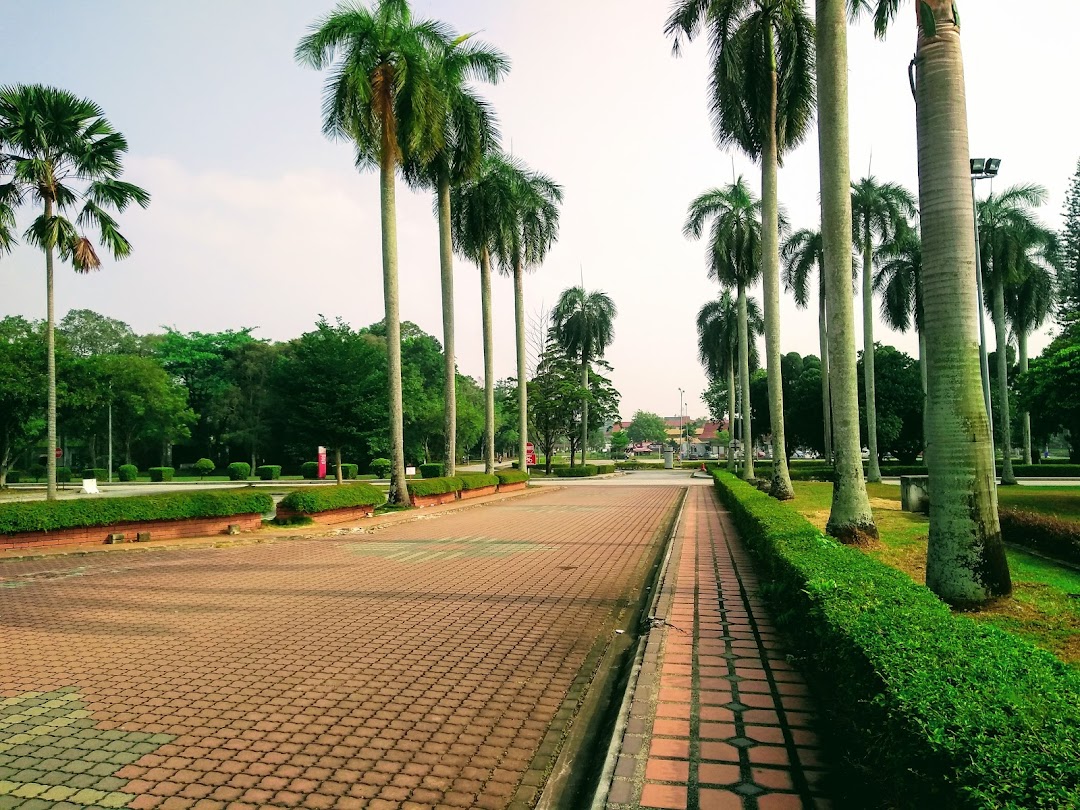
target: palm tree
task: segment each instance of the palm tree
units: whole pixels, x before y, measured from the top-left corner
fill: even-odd
[[[835,478],[827,533],[846,543],[859,542],[878,537],[866,490],[861,459],[853,297],[850,281],[852,219],[850,185],[846,0],[816,0],[815,26],[818,67],[817,88],[824,285],[826,289],[829,345],[829,370]]]
[[[727,466],[730,471],[735,471],[735,459],[736,367],[738,361],[741,335],[738,302],[726,289],[718,299],[705,303],[697,316],[698,342],[698,357],[711,381],[727,378],[729,444],[727,450]],[[756,337],[764,333],[764,323],[756,299],[748,298],[746,303],[747,325],[755,340],[748,342],[750,367],[757,367],[758,361]],[[740,395],[739,409],[744,415],[749,413],[747,397]]]
[[[984,277],[987,282],[984,291],[984,305],[990,310],[995,327],[998,383],[998,410],[999,440],[1003,456],[1001,482],[1004,486],[1017,484],[1013,469],[1010,407],[1008,399],[1008,366],[1007,353],[1009,321],[1006,310],[1006,289],[1022,283],[1031,270],[1033,262],[1031,254],[1042,246],[1057,244],[1054,235],[1037,223],[1031,209],[1045,204],[1046,190],[1039,185],[1015,185],[998,195],[992,194],[978,205],[979,228]]]
[[[451,188],[451,230],[457,251],[478,265],[480,271],[485,378],[485,469],[488,474],[494,473],[495,453],[495,415],[492,318],[491,301],[491,261],[503,235],[513,230],[513,194],[515,181],[512,168],[501,153],[492,151],[485,155],[475,176]]]
[[[1021,375],[1028,371],[1028,336],[1043,324],[1055,306],[1055,280],[1062,263],[1058,239],[1051,234],[1052,240],[1035,246],[1035,251],[1026,251],[1028,267],[1021,282],[1009,285],[1005,291],[1005,314],[1018,343],[1019,371]],[[1021,415],[1023,434],[1023,464],[1032,464],[1032,448],[1030,414],[1027,410],[1022,410]]]
[[[866,394],[866,417],[869,455],[868,482],[881,483],[878,450],[875,381],[875,348],[873,324],[874,312],[872,286],[875,248],[891,239],[898,231],[908,227],[908,219],[916,213],[914,198],[905,188],[895,183],[878,183],[875,177],[869,176],[852,185],[853,241],[861,253],[863,261],[862,274],[863,314],[864,381]]]
[[[512,276],[514,282],[519,418],[519,464],[521,469],[527,471],[528,426],[527,421],[527,369],[524,297],[523,282],[525,272],[539,266],[558,237],[559,217],[558,205],[562,199],[562,188],[547,176],[529,169],[522,161],[512,157],[504,157],[502,171],[506,173],[506,185],[508,193],[507,227],[499,230],[493,252],[501,273]]]
[[[761,275],[762,226],[761,219],[762,203],[750,190],[741,176],[729,186],[709,190],[691,202],[683,232],[686,237],[696,239],[702,237],[707,219],[712,221],[707,251],[709,275],[724,286],[737,289],[739,331],[739,386],[742,393],[740,408],[743,418],[743,435],[752,439],[749,402],[750,342],[749,309],[747,290]],[[753,456],[748,447],[744,447],[745,462],[743,475],[748,481],[754,478]],[[774,459],[774,476],[777,463]]]
[[[783,282],[786,290],[793,292],[798,307],[807,308],[809,300],[809,276],[816,270],[818,274],[819,343],[821,362],[825,449],[826,458],[833,459],[829,363],[829,342],[827,322],[827,302],[825,285],[823,241],[820,232],[807,229],[802,229],[791,235],[782,247],[781,255],[785,263]]]
[[[921,242],[917,232],[912,228],[905,227],[888,242],[881,246],[878,252],[879,268],[874,278],[873,290],[881,295],[881,316],[891,328],[905,334],[913,326],[919,337],[919,361],[922,381],[924,461],[926,457],[926,406],[927,384],[926,343],[923,331],[922,268]]]
[[[56,255],[80,274],[98,269],[101,264],[93,243],[82,230],[92,228],[98,232],[98,242],[118,260],[129,256],[132,248],[109,211],[123,212],[133,202],[145,209],[151,198],[146,190],[122,180],[122,161],[128,147],[126,139],[110,125],[98,104],[60,89],[41,85],[18,85],[0,88],[0,175],[9,178],[0,185],[0,251],[13,243],[14,210],[26,200],[41,210],[22,238],[45,253],[47,300],[46,334],[48,395],[47,418],[47,499],[56,499],[57,395],[54,323],[54,262]]]
[[[434,190],[439,230],[444,356],[444,422],[446,475],[453,476],[456,470],[456,376],[453,275],[453,244],[451,230],[451,189],[475,175],[486,152],[496,143],[498,135],[495,120],[487,102],[477,96],[466,83],[474,78],[496,84],[509,70],[508,59],[498,50],[472,40],[469,34],[447,42],[435,52],[435,76],[440,85],[440,95],[444,103],[441,126],[442,137],[435,151],[424,163],[407,159],[403,168],[406,180],[415,186]]]
[[[1011,593],[1012,585],[1000,532],[989,421],[982,395],[978,331],[978,304],[975,300],[975,253],[965,86],[956,0],[919,0],[917,19],[918,41],[913,66],[919,161],[919,201],[923,259],[924,321],[928,364],[927,436],[931,514],[926,584],[943,599],[955,604],[976,604]],[[855,12],[874,10],[876,34],[883,36],[901,6],[900,0],[854,0]]]
[[[613,340],[613,323],[618,311],[611,298],[603,291],[586,292],[583,286],[574,286],[563,291],[552,313],[552,330],[556,339],[569,358],[580,356],[582,368],[582,465],[586,464],[588,436],[589,369],[592,359],[601,359]]]
[[[813,23],[800,0],[678,0],[665,29],[673,37],[675,53],[680,51],[682,39],[692,40],[703,25],[709,28],[714,61],[709,98],[716,139],[721,146],[736,146],[762,165],[762,270],[769,399],[772,426],[773,474],[771,494],[780,500],[794,497],[786,459],[780,345],[779,302],[780,286],[778,168],[784,154],[799,144],[807,134],[814,109],[814,70]]]
[[[447,102],[433,54],[444,52],[451,35],[441,24],[426,20],[414,21],[407,0],[378,0],[373,8],[345,2],[310,27],[310,33],[301,40],[294,54],[298,62],[318,70],[332,68],[324,90],[323,131],[329,138],[350,140],[355,144],[357,168],[379,168],[385,318],[387,331],[391,457],[392,464],[389,503],[408,506],[410,500],[405,482],[396,211],[396,172],[406,157],[420,164],[428,163],[444,140]]]

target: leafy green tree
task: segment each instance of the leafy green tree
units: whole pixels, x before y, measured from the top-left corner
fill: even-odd
[[[911,396],[921,383],[921,375],[918,362],[906,354],[892,347],[879,344],[875,351],[876,368],[879,450],[882,454],[894,454],[903,464],[913,464],[922,446],[923,399]],[[860,366],[865,360],[865,352],[860,358]],[[864,432],[863,440],[868,439]]]
[[[574,363],[555,340],[550,339],[538,361],[536,373],[526,389],[531,399],[532,427],[540,453],[545,457],[545,472],[550,475],[554,453],[558,443],[569,437],[577,414],[577,409],[584,394],[580,377]]]
[[[621,430],[611,435],[610,445],[612,457],[618,459],[624,457],[630,442],[629,436],[625,430]]]
[[[406,177],[413,185],[434,190],[439,229],[443,330],[444,372],[444,426],[446,475],[454,476],[456,460],[456,375],[454,333],[453,247],[452,237],[451,188],[472,178],[478,171],[484,154],[492,147],[497,138],[495,123],[487,103],[476,94],[468,84],[471,79],[497,83],[508,71],[509,65],[504,55],[493,48],[473,40],[471,34],[451,39],[433,50],[434,78],[440,92],[441,136],[425,161],[406,160],[404,167]]]
[[[674,40],[674,52],[679,53],[683,39],[693,40],[701,28],[708,28],[714,61],[709,100],[715,138],[722,147],[735,146],[762,165],[761,254],[767,371],[770,378],[770,415],[776,429],[773,434],[773,477],[770,494],[783,501],[794,497],[786,462],[784,443],[779,311],[781,226],[778,196],[778,167],[784,155],[802,142],[809,130],[815,106],[813,24],[801,0],[677,0],[665,30]]]
[[[316,70],[332,69],[326,85],[322,129],[329,138],[353,142],[359,169],[378,168],[380,175],[380,198],[385,316],[388,329],[390,443],[392,468],[389,503],[408,506],[410,501],[405,481],[396,209],[396,172],[406,158],[425,164],[430,160],[445,137],[445,91],[433,58],[450,40],[450,33],[440,23],[413,19],[407,0],[377,0],[373,9],[345,3],[314,24],[296,48],[296,60]]]
[[[761,222],[762,205],[740,176],[732,185],[707,191],[691,202],[683,235],[696,239],[702,236],[707,221],[712,220],[707,250],[708,274],[723,285],[738,290],[739,363],[738,388],[744,393],[740,407],[744,436],[752,436],[752,419],[749,404],[751,351],[756,352],[756,346],[751,350],[750,306],[747,291],[761,274],[762,237]],[[745,453],[744,477],[749,480],[755,476],[752,453]],[[778,493],[783,490],[782,483],[775,486]]]
[[[870,451],[867,481],[878,484],[881,480],[879,457],[875,384],[874,345],[873,269],[875,262],[875,250],[893,239],[897,233],[908,230],[909,219],[916,214],[914,196],[899,184],[878,182],[873,175],[852,184],[853,241],[862,256],[863,335],[863,358],[867,446]]]
[[[981,389],[977,302],[972,302],[975,285],[975,246],[970,178],[970,153],[958,0],[918,0],[916,53],[912,63],[919,159],[919,200],[923,263],[924,319],[928,366],[927,437],[931,513],[927,565],[927,585],[944,600],[954,604],[976,604],[1011,593],[1012,587],[997,512],[990,428]],[[902,4],[897,0],[855,0],[855,12],[872,10],[878,35],[883,37]]]
[[[501,453],[509,455],[518,447],[518,425],[515,416],[518,410],[516,381],[512,377],[499,381],[493,386],[494,410],[494,446]]]
[[[99,243],[118,260],[128,256],[132,248],[109,211],[122,212],[133,202],[145,208],[151,199],[146,191],[121,179],[123,158],[128,148],[126,139],[110,125],[99,105],[60,89],[41,85],[17,85],[0,88],[0,176],[7,179],[0,184],[0,250],[15,242],[11,231],[14,208],[27,201],[41,211],[24,235],[25,240],[45,253],[47,292],[46,338],[47,370],[47,500],[56,499],[57,393],[54,296],[54,261],[57,257],[81,274],[102,266],[93,243],[85,234],[86,229],[96,230]]]
[[[1071,461],[1080,463],[1080,320],[1073,320],[1065,325],[1060,333],[1042,353],[1039,357],[1031,360],[1029,371],[1021,376],[1017,385],[1023,407],[1028,410],[1037,411],[1050,430],[1066,430],[1068,435]]]
[[[667,437],[666,425],[662,417],[654,413],[638,410],[634,415],[626,431],[629,438],[635,445],[643,443],[657,443],[665,441]]]
[[[457,405],[456,410],[456,455],[460,457],[466,453],[475,455],[472,451],[480,445],[484,434],[485,419],[484,390],[470,377],[458,374],[456,380],[457,387],[456,396]]]
[[[19,455],[32,447],[44,431],[44,415],[46,400],[45,347],[42,325],[17,316],[9,316],[0,320],[0,488],[6,486],[7,476]]]
[[[1067,192],[1063,214],[1064,226],[1061,237],[1062,262],[1057,275],[1057,296],[1058,300],[1057,319],[1059,323],[1066,324],[1080,313],[1080,161],[1078,161],[1076,171],[1070,181]]]
[[[589,376],[589,386],[584,397],[580,396],[576,405],[586,404],[588,411],[588,435],[586,439],[589,446],[603,445],[603,429],[605,425],[619,418],[619,394],[613,386],[609,377],[605,376],[604,372],[611,373],[611,366],[602,360],[598,360]],[[579,410],[575,408],[572,421],[567,428],[567,438],[572,459],[581,443],[583,436],[575,427],[575,423],[580,423],[582,415]],[[600,434],[599,442],[595,441],[596,434]]]
[[[281,353],[280,346],[254,340],[240,343],[227,354],[223,374],[229,385],[224,391],[219,405],[222,425],[222,441],[229,446],[240,446],[249,451],[252,471],[258,467],[258,460],[270,442],[272,422],[272,384],[275,368]]]
[[[584,391],[589,392],[590,363],[596,359],[601,359],[614,337],[613,324],[618,311],[611,298],[603,291],[588,292],[581,286],[574,286],[563,291],[552,313],[552,333],[568,357],[580,358],[581,372],[581,384]],[[589,396],[584,396],[581,402],[581,440],[582,464],[585,464],[590,423],[589,416]]]
[[[86,356],[142,353],[144,349],[142,342],[127,323],[84,309],[71,309],[57,325],[57,332],[63,336],[69,350],[77,356]]]
[[[1017,484],[1012,465],[1012,431],[1007,354],[1009,320],[1006,305],[1006,289],[1021,285],[1037,266],[1045,267],[1058,265],[1056,236],[1037,222],[1032,209],[1045,203],[1046,191],[1042,186],[1028,184],[1009,187],[999,194],[992,194],[978,205],[979,228],[984,280],[984,304],[991,313],[996,335],[997,417],[1003,461],[1001,481],[1004,486]]]
[[[110,355],[100,359],[103,378],[108,390],[107,396],[112,402],[114,431],[121,448],[125,464],[133,463],[133,449],[137,442],[151,443],[165,456],[165,447],[190,436],[190,426],[196,421],[196,416],[189,406],[185,390],[152,358],[134,355]]]
[[[789,446],[796,448],[808,448],[820,453],[825,453],[827,437],[825,431],[827,421],[824,414],[824,404],[821,395],[823,367],[819,359],[813,356],[802,357],[802,368],[798,375],[790,379],[785,372],[785,403],[787,407],[785,426],[788,432]],[[787,371],[794,371],[789,362]]]
[[[819,145],[821,227],[829,338],[828,371],[835,479],[827,533],[843,542],[857,542],[878,537],[865,485],[858,437],[859,423],[853,294],[849,278],[852,224],[848,97],[847,11],[849,1],[854,12],[864,0],[816,0],[815,26],[817,66],[818,139]]]

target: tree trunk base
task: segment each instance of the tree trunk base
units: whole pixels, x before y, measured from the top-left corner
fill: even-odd
[[[772,478],[769,491],[769,495],[775,499],[781,501],[794,500],[795,494],[790,482],[778,476]]]
[[[863,547],[870,547],[877,544],[879,537],[878,529],[873,522],[865,523],[837,524],[830,521],[826,528],[826,534],[844,545]]]

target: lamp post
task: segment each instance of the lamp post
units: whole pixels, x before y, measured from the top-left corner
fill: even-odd
[[[996,480],[996,451],[994,435],[994,423],[991,399],[988,360],[986,345],[986,336],[980,235],[976,191],[976,184],[978,180],[996,177],[999,171],[1001,160],[994,158],[987,159],[971,158],[970,163],[975,241],[976,276],[979,320],[981,374],[984,399],[990,431],[991,459],[995,469]]]
[[[679,416],[680,422],[680,460],[685,446],[684,435],[683,437],[685,423],[683,417],[683,401],[684,389],[679,388],[680,400]]]
[[[112,389],[110,385],[109,393],[108,416],[108,482],[112,484],[113,468],[113,431],[112,408]]]

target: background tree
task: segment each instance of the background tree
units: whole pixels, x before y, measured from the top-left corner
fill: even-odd
[[[1024,409],[1038,412],[1041,419],[1045,420],[1048,430],[1067,430],[1071,460],[1075,463],[1080,463],[1080,320],[1073,320],[1065,325],[1060,333],[1042,353],[1039,357],[1032,360],[1029,371],[1023,375],[1018,384]]]
[[[445,94],[431,54],[444,50],[451,37],[443,25],[427,20],[414,21],[407,0],[379,0],[371,10],[360,5],[340,4],[332,13],[316,22],[297,47],[296,60],[317,70],[332,69],[324,91],[323,132],[332,139],[352,141],[356,149],[356,167],[379,169],[384,295],[389,371],[390,459],[392,463],[389,503],[408,506],[410,501],[405,481],[396,209],[396,172],[406,156],[422,165],[428,162],[444,138]]]
[[[616,459],[624,458],[630,443],[630,439],[625,430],[621,430],[612,434],[610,442],[610,446],[612,457]]]
[[[824,251],[821,233],[810,229],[801,229],[790,236],[785,242],[781,251],[784,267],[783,281],[785,290],[792,292],[798,308],[806,308],[809,302],[810,290],[810,276],[815,270],[818,274],[818,307],[821,391],[823,427],[823,445],[821,449],[827,459],[833,460],[828,354],[829,347],[826,294],[824,270]]]
[[[130,464],[134,462],[134,450],[137,442],[149,443],[164,456],[165,447],[190,435],[190,427],[196,420],[196,415],[188,406],[186,392],[152,358],[133,355],[113,355],[103,358],[103,370],[109,398],[112,402],[114,431],[123,463]]]
[[[1080,161],[1078,161],[1076,171],[1070,181],[1067,192],[1063,214],[1064,224],[1060,239],[1062,260],[1061,266],[1057,274],[1057,296],[1058,300],[1057,319],[1059,323],[1064,324],[1075,318],[1080,311]]]
[[[970,148],[957,0],[919,0],[917,19],[917,49],[913,60],[919,166],[919,201],[923,264],[924,314],[928,369],[927,436],[931,520],[928,546],[927,585],[944,600],[956,604],[971,604],[1010,594],[1012,588],[997,511],[990,429],[982,394],[978,331],[978,302],[973,301],[975,286],[975,242],[972,224],[974,213],[970,185]],[[855,10],[873,9],[877,34],[883,36],[901,6],[899,0],[857,0]]]
[[[865,486],[858,435],[858,410],[853,295],[848,276],[851,253],[852,213],[851,209],[848,93],[847,20],[848,0],[816,0],[815,29],[818,66],[817,84],[821,219],[826,295],[828,301],[829,373],[835,478],[827,533],[847,543],[876,538],[877,534]]]
[[[586,395],[590,388],[589,378],[590,364],[594,359],[601,359],[614,337],[613,324],[618,310],[611,298],[603,291],[588,292],[581,286],[574,286],[563,291],[552,313],[552,334],[569,357],[580,358],[582,388]],[[581,430],[580,435],[583,466],[586,462],[589,428],[589,398],[587,394],[581,401]]]
[[[814,110],[814,61],[813,24],[801,0],[678,0],[665,29],[673,39],[675,53],[680,51],[682,38],[692,40],[703,26],[709,29],[714,62],[710,86],[710,107],[716,140],[721,147],[735,146],[762,164],[761,255],[765,325],[766,365],[770,381],[770,413],[773,425],[773,475],[770,493],[781,500],[795,497],[788,472],[784,443],[779,311],[780,269],[779,245],[781,233],[778,193],[778,167],[785,153],[799,145],[808,133]]]
[[[44,417],[46,397],[44,325],[16,316],[9,316],[0,320],[0,487],[7,486],[7,476],[19,455],[33,447],[44,431]]]
[[[129,256],[132,248],[109,211],[122,213],[133,202],[145,208],[151,199],[146,191],[122,179],[122,162],[128,147],[126,139],[110,125],[99,105],[60,89],[39,85],[19,85],[0,88],[0,176],[7,178],[0,185],[0,228],[7,230],[0,243],[8,246],[12,241],[10,212],[27,200],[41,211],[22,238],[45,253],[47,300],[45,337],[47,360],[47,500],[56,499],[57,396],[54,294],[54,262],[57,257],[81,274],[97,269],[102,265],[91,239],[84,234],[88,228],[97,232],[99,244],[118,260]]]
[[[219,405],[223,429],[221,441],[230,448],[240,447],[247,451],[253,472],[258,466],[261,454],[265,449],[270,438],[272,385],[275,368],[280,356],[280,349],[262,341],[254,340],[240,343],[227,355],[223,373],[229,384]]]
[[[142,341],[127,323],[84,309],[71,309],[57,325],[57,332],[63,336],[69,351],[78,356],[91,356],[145,353],[145,348]]]
[[[433,52],[434,76],[440,91],[441,137],[424,163],[407,160],[404,167],[406,179],[416,186],[433,189],[436,194],[435,205],[439,229],[443,330],[444,376],[444,455],[447,475],[454,476],[456,460],[456,384],[453,271],[453,243],[451,229],[451,188],[475,176],[485,152],[493,146],[498,136],[494,119],[487,103],[476,94],[468,84],[471,79],[497,83],[510,68],[506,57],[496,49],[473,40],[470,34],[441,43]]]
[[[585,392],[575,362],[568,356],[559,342],[552,337],[540,358],[536,373],[527,389],[531,401],[532,427],[540,453],[544,456],[545,473],[550,475],[557,444],[566,439],[572,431],[578,408]]]
[[[603,433],[604,427],[619,418],[619,394],[605,374],[611,372],[611,366],[602,360],[595,361],[595,367],[590,374],[586,397],[582,398],[588,409],[588,433],[585,437],[580,429],[581,412],[577,411],[574,416],[576,423],[572,422],[567,428],[567,438],[572,458],[581,444],[584,437],[589,447],[604,446]]]
[[[751,336],[750,307],[747,291],[761,274],[761,204],[740,176],[732,185],[706,192],[691,202],[683,234],[689,238],[701,238],[707,221],[712,220],[706,258],[710,275],[724,286],[736,288],[738,295],[739,345],[739,373],[738,388],[741,393],[739,407],[745,436],[752,436],[749,393],[750,385]],[[753,454],[746,452],[743,475],[746,480],[754,479]]]
[[[663,418],[657,414],[639,410],[634,415],[629,425],[626,429],[629,439],[636,445],[644,443],[658,443],[666,440],[666,425]]]
[[[894,238],[896,234],[907,229],[909,220],[916,212],[914,197],[900,185],[893,183],[880,183],[871,175],[852,185],[853,240],[862,256],[863,335],[863,377],[867,446],[870,452],[867,481],[878,484],[881,480],[879,456],[875,383],[873,277],[876,249]]]
[[[917,390],[921,382],[921,375],[918,363],[915,359],[891,346],[877,345],[875,354],[879,443],[879,450],[883,455],[892,454],[903,464],[914,464],[923,445],[922,441],[924,404],[921,398],[912,396],[912,391]],[[860,367],[865,360],[865,353],[860,356]]]

